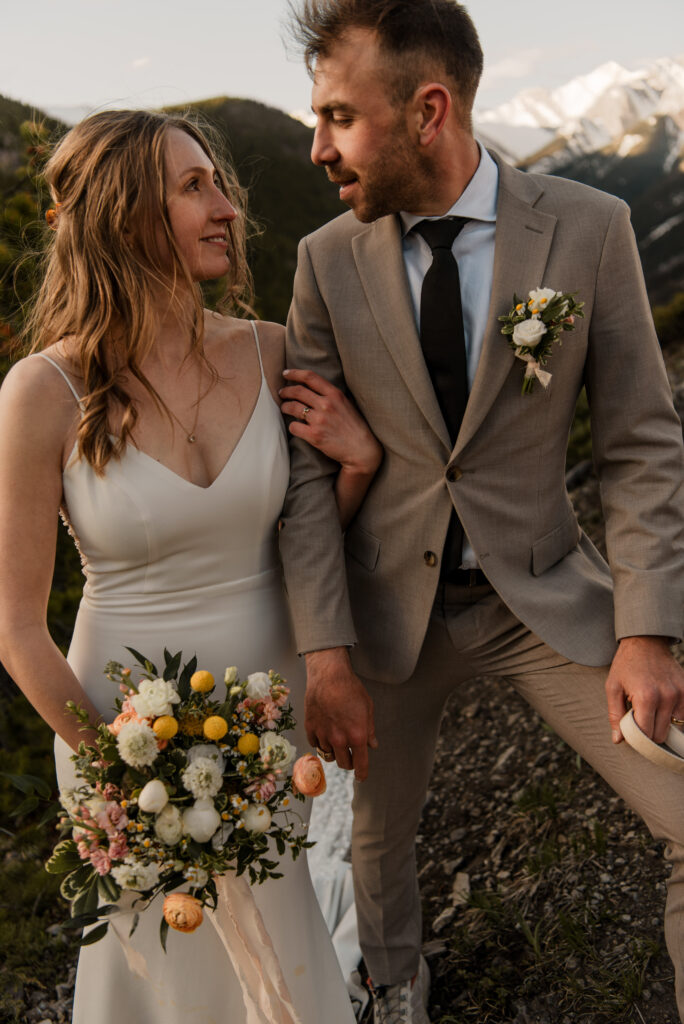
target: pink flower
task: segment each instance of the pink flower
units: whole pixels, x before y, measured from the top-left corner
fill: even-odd
[[[247,786],[245,792],[253,795],[255,800],[263,802],[268,801],[275,792],[276,788],[275,773],[267,773],[266,775]]]
[[[103,876],[109,873],[111,869],[111,861],[107,852],[103,849],[99,847],[93,847],[90,852],[90,859],[91,863],[99,875]]]
[[[88,859],[90,855],[90,848],[88,844],[81,839],[77,844],[77,848],[79,856],[82,860]]]
[[[106,801],[119,800],[122,798],[122,793],[121,789],[112,783],[106,783],[103,793],[104,798]]]
[[[128,853],[128,844],[125,836],[118,835],[109,843],[108,854],[110,860],[123,860]]]
[[[128,823],[128,818],[124,809],[115,801],[111,801],[106,804],[106,809],[109,815],[110,820],[114,826],[119,831],[125,829]]]
[[[257,723],[264,726],[268,729],[274,729],[278,720],[283,716],[277,705],[272,700],[264,700],[257,714]]]
[[[314,754],[307,754],[299,758],[293,766],[292,779],[293,790],[305,796],[317,797],[326,791],[326,779],[322,762]]]

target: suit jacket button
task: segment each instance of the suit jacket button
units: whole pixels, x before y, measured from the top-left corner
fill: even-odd
[[[458,481],[462,477],[463,473],[460,467],[456,465],[451,465],[453,466],[449,466],[446,472],[446,477],[448,481],[452,483]]]
[[[433,567],[437,565],[438,561],[437,555],[433,552],[428,550],[424,554],[424,560],[427,566]]]

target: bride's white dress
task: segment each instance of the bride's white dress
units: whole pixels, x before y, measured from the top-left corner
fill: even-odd
[[[228,462],[209,488],[195,486],[130,444],[121,459],[109,461],[104,477],[98,477],[88,463],[72,456],[62,476],[69,519],[84,559],[87,579],[67,660],[95,705],[110,720],[116,691],[102,671],[109,659],[132,663],[123,645],[132,646],[160,664],[164,646],[197,659],[221,681],[226,665],[237,665],[242,678],[254,671],[275,668],[288,679],[296,712],[302,717],[304,680],[294,649],[278,566],[276,528],[288,479],[287,439],[280,412],[269,391],[262,369],[261,387],[253,412]],[[239,981],[209,920],[190,936],[170,931],[165,955],[159,941],[160,899],[144,912],[130,942],[146,957],[150,981],[131,974],[117,938],[110,932],[99,942],[81,949],[72,1019],[78,1024],[240,1024],[246,1020]],[[280,865],[286,877],[253,887],[254,895],[278,957],[301,1024],[353,1024],[354,1017],[335,953],[311,884],[304,856],[294,863],[287,855]],[[74,783],[69,748],[57,737],[55,752],[60,787]],[[291,738],[303,753],[309,748],[301,723]]]

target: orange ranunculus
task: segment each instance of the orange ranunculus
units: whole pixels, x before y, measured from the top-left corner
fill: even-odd
[[[171,893],[166,896],[163,906],[163,915],[169,926],[179,931],[187,933],[193,932],[202,922],[203,918],[202,904],[197,898],[187,893]]]
[[[293,767],[292,778],[293,789],[305,796],[317,797],[326,791],[326,778],[322,762],[313,754],[306,754],[297,759]]]

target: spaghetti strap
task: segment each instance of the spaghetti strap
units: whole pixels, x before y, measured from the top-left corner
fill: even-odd
[[[248,322],[250,322],[254,336],[259,360],[262,379],[266,377],[265,376],[259,340],[258,333],[256,325],[256,321],[252,320]]]
[[[82,399],[77,392],[64,370],[60,367],[58,363],[51,358],[46,354],[42,352],[38,352],[37,355],[47,361],[61,374],[74,397],[82,412]]]

